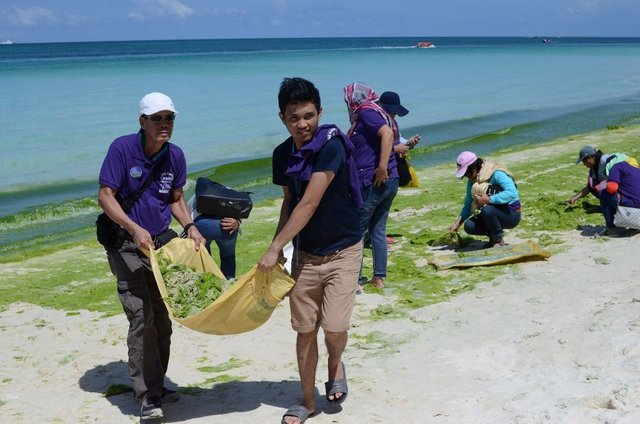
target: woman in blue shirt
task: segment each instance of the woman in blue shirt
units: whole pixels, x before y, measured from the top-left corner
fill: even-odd
[[[473,152],[465,151],[459,155],[456,162],[458,169],[456,173],[457,178],[468,177],[467,191],[463,207],[457,220],[448,230],[456,231],[464,221],[464,232],[473,235],[485,235],[490,238],[485,247],[493,247],[505,245],[503,237],[505,228],[514,228],[521,220],[521,206],[518,192],[513,175],[507,168],[497,163],[479,158]]]

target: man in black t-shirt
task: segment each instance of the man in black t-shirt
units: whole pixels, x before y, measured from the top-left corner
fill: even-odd
[[[293,239],[294,248],[292,275],[296,282],[290,294],[291,321],[293,329],[298,333],[296,347],[303,397],[302,405],[294,405],[285,412],[282,422],[288,424],[299,424],[316,412],[315,397],[315,378],[318,359],[317,335],[319,328],[323,328],[328,354],[328,380],[325,384],[327,403],[338,405],[346,400],[348,389],[342,354],[346,345],[362,256],[362,247],[358,208],[362,205],[356,168],[352,156],[353,146],[349,140],[335,125],[319,125],[321,109],[319,92],[312,83],[300,78],[285,78],[281,85],[278,98],[281,119],[291,136],[273,151],[273,183],[283,187],[284,196],[275,237],[257,266],[264,271],[270,270],[282,255],[282,248]]]

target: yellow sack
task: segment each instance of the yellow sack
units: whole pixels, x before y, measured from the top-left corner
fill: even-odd
[[[420,182],[417,174],[413,166],[409,163],[408,164],[408,168],[410,176],[411,174],[411,179],[407,186],[408,187],[412,187],[416,188],[420,187]]]
[[[283,267],[278,264],[271,272],[267,273],[260,272],[256,266],[237,280],[211,304],[199,313],[189,317],[181,319],[174,316],[171,307],[164,301],[168,311],[172,319],[193,330],[209,334],[222,335],[236,334],[253,330],[266,322],[270,317],[275,308],[294,285],[294,280],[285,274]],[[193,239],[175,238],[157,251],[173,262],[194,266],[198,272],[210,272],[220,278],[226,279],[204,246],[195,252]],[[158,263],[156,250],[151,249],[149,255],[152,268],[160,293],[166,300],[167,292]]]

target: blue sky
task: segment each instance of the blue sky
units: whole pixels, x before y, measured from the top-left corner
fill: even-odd
[[[640,36],[640,0],[340,0],[52,0],[0,0],[0,41],[8,39],[18,43],[37,42],[222,38],[304,37],[396,36],[434,37],[439,36]]]

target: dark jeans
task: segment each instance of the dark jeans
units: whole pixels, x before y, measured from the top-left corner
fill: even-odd
[[[508,205],[496,205],[490,204],[485,206],[481,209],[479,214],[466,220],[464,227],[465,232],[472,235],[484,235],[489,236],[491,242],[498,242],[502,239],[504,234],[503,229],[509,229],[517,226],[521,218],[521,213],[511,210]]]
[[[133,387],[135,397],[140,400],[147,394],[151,396],[161,396],[164,384],[164,378],[168,367],[172,329],[169,316],[158,289],[152,272],[149,259],[137,249],[134,243],[130,241],[125,241],[121,249],[107,251],[110,269],[117,279],[118,294],[129,323],[129,327],[127,339],[129,362],[129,372]]]
[[[607,228],[614,228],[614,218],[618,205],[621,200],[618,195],[618,193],[610,194],[606,190],[602,190],[600,194],[600,203],[602,212],[604,216]]]
[[[200,215],[195,220],[196,225],[201,234],[206,240],[206,248],[211,254],[211,244],[213,240],[218,247],[220,259],[220,268],[226,279],[230,279],[235,278],[236,270],[236,255],[235,255],[237,235],[239,230],[234,231],[232,235],[221,228],[221,218],[208,215]]]
[[[361,189],[363,201],[363,206],[360,212],[360,228],[363,235],[368,232],[371,238],[371,242],[373,262],[373,277],[386,277],[387,269],[387,252],[386,225],[391,205],[398,191],[400,181],[396,178],[387,180],[387,182],[377,187],[373,185]]]

